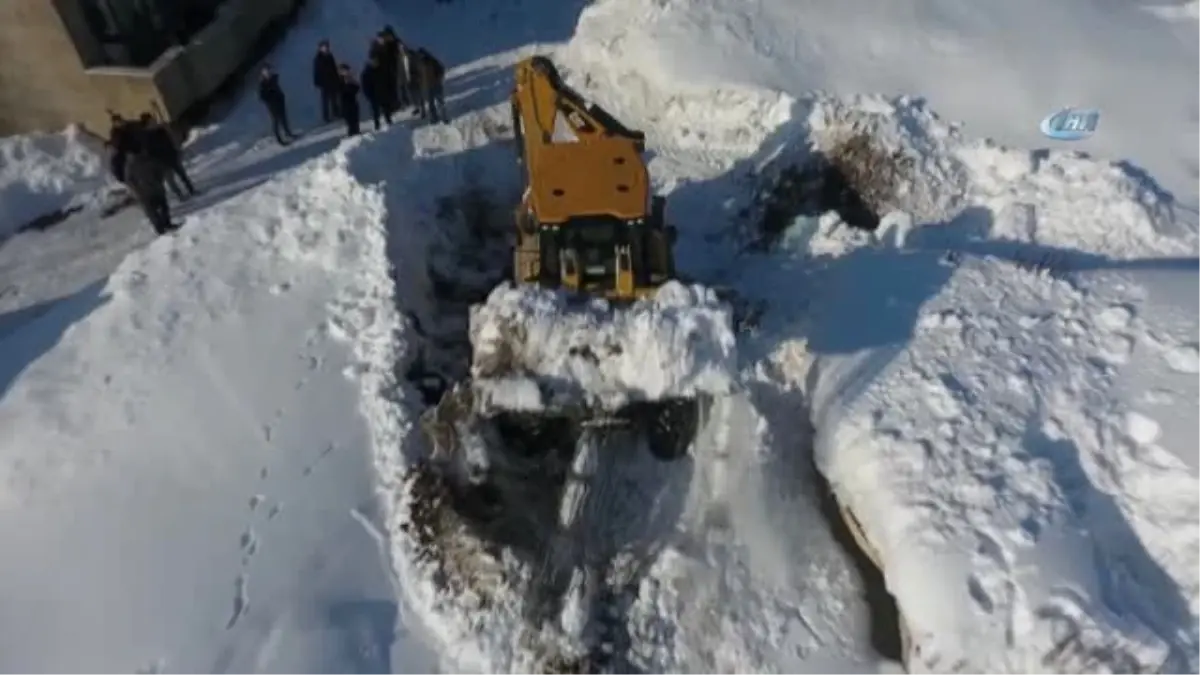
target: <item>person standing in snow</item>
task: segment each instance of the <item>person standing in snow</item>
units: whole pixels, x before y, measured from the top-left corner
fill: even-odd
[[[389,99],[389,111],[393,113],[398,112],[406,97],[401,87],[403,66],[403,45],[391,25],[386,25],[382,32],[384,39],[384,60],[379,63],[387,77],[387,83]]]
[[[357,136],[360,132],[360,113],[358,99],[360,85],[355,79],[349,64],[342,64],[339,69],[341,78],[340,89],[340,102],[343,119],[346,124],[348,136]]]
[[[385,119],[388,126],[393,124],[391,107],[387,92],[390,86],[388,82],[395,82],[390,76],[380,65],[376,57],[370,56],[362,71],[360,77],[361,90],[370,107],[375,130],[381,130],[381,116]]]
[[[143,113],[140,119],[143,129],[146,150],[151,157],[163,165],[167,183],[180,200],[196,195],[196,190],[184,167],[180,151],[169,129],[154,119],[150,113]],[[187,189],[187,196],[179,185],[180,181]]]
[[[320,95],[322,116],[324,122],[329,123],[335,118],[341,116],[339,95],[340,81],[337,62],[333,54],[328,40],[322,40],[319,45],[313,63],[313,84],[318,90]]]
[[[424,48],[419,48],[416,55],[418,63],[418,85],[420,93],[419,106],[419,116],[424,119],[428,115],[432,123],[448,122],[445,110],[444,91],[444,68],[440,61]]]
[[[286,97],[279,83],[278,74],[268,65],[264,65],[261,72],[258,94],[260,99],[264,103],[271,118],[273,132],[280,145],[285,145],[298,136],[291,131],[286,110]],[[289,139],[283,138],[285,133]]]
[[[391,73],[391,78],[383,77],[379,87],[380,104],[391,110],[394,105],[395,93],[390,83],[395,81],[395,72],[393,68],[392,47],[385,33],[381,30],[374,39],[369,49],[368,61],[374,60],[381,73]]]
[[[128,156],[125,170],[126,184],[142,208],[157,234],[162,235],[179,228],[172,221],[165,186],[165,170],[162,164],[153,158],[145,148],[139,148]]]

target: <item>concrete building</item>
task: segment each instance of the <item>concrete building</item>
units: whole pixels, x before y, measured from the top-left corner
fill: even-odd
[[[264,33],[285,21],[303,0],[0,0],[0,136],[37,130],[56,130],[75,122],[95,133],[107,136],[109,109],[130,117],[148,110],[167,120],[175,120],[209,98],[251,55]]]

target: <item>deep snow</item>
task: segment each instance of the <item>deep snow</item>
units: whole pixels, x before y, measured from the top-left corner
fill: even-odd
[[[922,669],[1085,670],[1157,666],[1196,671],[1196,233],[1194,217],[1132,169],[1056,152],[1025,152],[962,138],[918,101],[810,96],[805,90],[920,92],[970,131],[1036,147],[1036,121],[1068,95],[1106,110],[1098,136],[1079,147],[1143,162],[1191,202],[1194,137],[1194,32],[1139,6],[1071,0],[1050,6],[943,4],[878,12],[767,2],[643,2],[525,3],[481,9],[454,4],[403,5],[400,34],[432,47],[449,65],[452,124],[342,142],[323,129],[282,152],[265,139],[257,102],[249,97],[192,145],[197,171],[213,182],[182,234],[134,251],[106,281],[0,327],[4,367],[0,451],[7,486],[0,521],[6,549],[0,618],[0,667],[8,669],[519,669],[585,653],[599,629],[625,669],[778,671],[883,670],[860,572],[833,539],[814,460],[876,547],[915,644],[911,665]],[[424,444],[415,428],[420,396],[398,376],[466,334],[466,316],[446,316],[425,266],[479,283],[490,247],[473,247],[442,219],[446,199],[482,182],[504,201],[517,180],[506,138],[505,67],[536,44],[556,55],[574,83],[650,137],[652,173],[680,230],[682,266],[699,279],[732,287],[758,311],[755,332],[739,335],[739,391],[714,403],[688,461],[664,466],[629,443],[606,448],[611,460],[592,466],[594,539],[608,552],[599,607],[576,577],[557,626],[532,634],[520,621],[517,560],[493,558],[469,536],[439,542],[475,593],[444,593],[410,528]],[[850,121],[919,168],[877,238],[845,231],[830,214],[806,214],[771,252],[742,251],[751,199],[784,166],[838,146]],[[275,55],[301,120],[315,118],[305,95],[309,52],[319,35],[350,55],[390,8],[365,2],[310,2],[299,27]],[[65,272],[43,287],[8,266],[4,278],[41,302],[79,285]],[[131,217],[122,244],[95,257],[100,267],[145,241]],[[54,231],[12,239],[0,257],[21,259]],[[1042,40],[1045,13],[1071,15],[1069,26]],[[56,261],[90,245],[61,234]],[[1041,67],[1045,55],[1101,69]],[[995,56],[1016,43],[1030,46],[1018,60]],[[85,569],[64,571],[59,559],[86,559]],[[1145,99],[1162,104],[1149,127]],[[466,25],[487,26],[465,41]]]

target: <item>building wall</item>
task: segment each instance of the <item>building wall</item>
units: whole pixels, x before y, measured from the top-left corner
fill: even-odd
[[[78,52],[51,0],[1,0],[0,5],[0,134],[20,132],[38,129],[57,129],[67,125],[84,109],[91,107],[92,86]]]
[[[224,4],[216,19],[184,48],[172,48],[147,68],[107,67],[88,68],[84,60],[100,48],[98,43],[89,33],[73,0],[0,0],[0,136],[38,130],[56,130],[75,122],[95,133],[108,135],[108,109],[133,117],[147,110],[173,120],[212,94],[245,61],[263,30],[290,13],[298,0],[232,0]]]

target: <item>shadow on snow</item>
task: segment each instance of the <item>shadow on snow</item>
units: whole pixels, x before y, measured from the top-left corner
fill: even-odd
[[[90,284],[74,294],[20,309],[0,315],[0,401],[22,372],[59,343],[65,333],[74,325],[108,302],[109,297],[103,294],[107,279]]]

